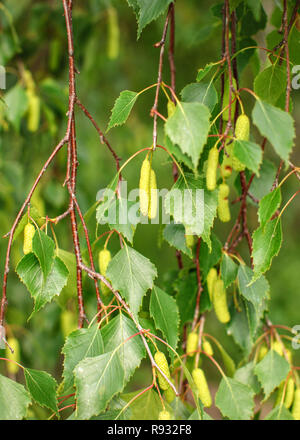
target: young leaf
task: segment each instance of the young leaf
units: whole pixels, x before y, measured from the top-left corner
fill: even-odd
[[[151,389],[145,393],[141,394],[141,396],[133,400],[129,407],[131,411],[131,420],[157,420],[159,412],[160,412],[161,404],[158,394]],[[121,395],[121,397],[125,402],[129,402],[136,396],[140,394],[144,390],[140,390]]]
[[[250,284],[253,277],[253,272],[250,268],[243,264],[241,264],[238,271],[238,277],[239,289],[244,298],[252,303],[256,309],[259,309],[263,301],[268,299],[269,295],[270,287],[268,282],[263,275],[254,282],[255,283]]]
[[[235,263],[229,255],[225,253],[223,253],[221,264],[221,276],[224,283],[224,287],[226,288],[230,286],[235,280],[237,276],[239,266]]]
[[[16,271],[22,281],[26,286],[28,290],[31,294],[35,301],[34,313],[41,309],[47,302],[50,302],[55,295],[59,295],[61,291],[67,282],[69,272],[65,265],[59,257],[55,257],[51,270],[46,279],[45,279],[37,258],[33,253],[29,253],[22,258],[17,267]]]
[[[242,383],[251,387],[255,393],[255,394],[259,394],[261,388],[259,383],[254,373],[254,369],[255,365],[253,361],[252,361],[235,371],[234,379],[241,383]]]
[[[171,223],[166,225],[163,231],[163,236],[166,241],[172,246],[184,253],[191,258],[192,258],[192,253],[190,248],[188,248],[186,244],[185,229],[183,225],[179,223],[178,224],[171,222]]]
[[[209,63],[203,68],[199,68],[198,70],[197,79],[196,77],[197,82],[200,82],[211,70],[215,65],[215,63]]]
[[[278,387],[281,383],[286,377],[290,369],[290,366],[288,362],[274,350],[269,350],[269,351],[263,359],[263,360],[256,365],[254,371],[258,378],[264,390],[265,396],[265,401],[277,386]]]
[[[191,83],[184,87],[180,93],[181,97],[182,97],[182,101],[187,102],[198,102],[203,104],[207,106],[211,112],[214,108],[218,101],[218,97],[217,92],[213,84],[214,83],[206,83],[202,82],[200,83]]]
[[[263,101],[257,100],[252,113],[254,123],[258,128],[262,135],[266,137],[273,146],[277,153],[284,161],[288,161],[288,159],[294,144],[295,131],[293,118],[290,114]]]
[[[106,132],[107,132],[113,127],[117,125],[121,125],[125,123],[138,97],[138,93],[136,92],[126,90],[122,91],[120,95],[115,102]]]
[[[26,368],[24,371],[25,378],[27,387],[33,399],[40,405],[50,409],[58,414],[57,400],[56,396],[56,392],[57,384],[55,380],[51,375],[44,371],[40,371]]]
[[[175,350],[177,346],[178,340],[179,314],[178,307],[174,298],[169,295],[156,286],[154,286],[151,293],[150,304],[150,313],[154,320],[157,329],[161,330],[169,345]],[[174,357],[174,353],[170,350],[171,357]]]
[[[254,81],[254,90],[257,95],[265,102],[270,104],[275,105],[279,98],[281,94],[285,91],[286,87],[286,70],[284,66],[280,66],[276,63],[260,72]]]
[[[168,5],[173,1],[171,0],[137,0],[137,3],[140,9],[139,13],[138,22],[138,38],[139,38],[143,29],[147,25],[152,21],[157,19],[166,9]]]
[[[198,102],[181,102],[176,107],[175,111],[172,116],[169,117],[165,125],[166,134],[170,137],[170,139],[180,147],[183,152],[188,154],[192,159],[195,168],[196,170],[201,153],[206,142],[209,129],[210,112],[206,106]]]
[[[281,203],[282,198],[281,197],[281,189],[278,187],[269,193],[260,200],[259,205],[258,215],[261,227],[264,228],[264,227],[268,221],[275,213],[279,207]]]
[[[27,408],[31,402],[30,397],[24,386],[4,376],[0,375],[0,420],[21,420],[26,416]]]
[[[250,420],[253,414],[254,406],[254,392],[250,386],[241,383],[234,379],[226,377],[223,377],[221,381],[220,385],[215,398],[216,405],[220,410],[223,416],[227,417],[232,420]]]
[[[138,330],[132,320],[123,314],[121,313],[115,317],[106,325],[103,327],[102,332],[105,349],[105,351],[118,350],[118,354],[120,361],[125,373],[124,380],[125,384],[127,383],[142,360],[145,356],[145,348],[140,336],[136,334]]]
[[[85,358],[91,358],[99,355],[104,352],[104,346],[100,330],[98,328],[98,324],[91,327],[86,329],[79,329],[71,333],[67,338],[64,346],[62,352],[64,355],[64,369],[63,373],[64,381],[64,389],[67,390],[73,385],[73,372],[76,365]]]
[[[153,281],[157,275],[157,271],[155,267],[149,260],[132,248],[126,245],[112,258],[106,273],[108,279],[110,279],[114,288],[119,291],[128,303],[133,313],[137,316],[143,297],[147,290],[153,288]]]
[[[45,278],[49,275],[51,268],[53,264],[53,257],[54,253],[55,245],[53,241],[44,231],[40,230],[36,230],[32,242],[32,250],[35,255],[39,261],[39,263]]]
[[[260,146],[255,143],[247,141],[240,140],[236,140],[234,143],[233,153],[236,158],[257,175],[259,175],[259,169],[262,162],[262,150]]]
[[[93,416],[98,414],[106,409],[108,403],[115,395],[123,390],[125,372],[119,358],[118,349],[113,350],[95,357],[83,359],[75,368],[74,373],[75,377],[76,395],[77,406],[76,411],[76,417],[79,419],[89,419]]]
[[[252,282],[256,281],[259,277],[269,269],[273,258],[278,255],[281,246],[282,240],[282,235],[281,220],[276,218],[267,223],[264,228],[260,226],[253,234],[253,252],[252,252],[254,267],[254,274]]]

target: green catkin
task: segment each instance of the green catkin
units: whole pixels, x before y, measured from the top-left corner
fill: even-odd
[[[232,148],[233,144],[232,143],[230,144],[225,146],[226,152],[226,154],[224,151],[223,157],[223,161],[221,165],[221,173],[223,178],[227,178],[231,176],[233,168],[232,153]]]
[[[61,321],[60,319],[62,333],[63,333],[65,339],[71,332],[72,332],[77,329],[77,324],[75,315],[69,310],[64,310],[61,315]]]
[[[32,243],[33,237],[35,233],[35,228],[32,223],[28,223],[24,228],[24,238],[23,251],[25,255],[31,252],[32,252]]]
[[[231,218],[231,214],[230,213],[228,197],[229,195],[229,187],[227,184],[223,183],[219,185],[218,202],[218,214],[220,221],[225,222],[229,222]]]
[[[199,397],[205,407],[210,407],[212,404],[212,400],[209,388],[206,379],[203,369],[197,368],[192,371],[192,376],[198,391]]]
[[[7,359],[14,361],[14,362],[7,362],[7,369],[10,374],[15,374],[19,371],[19,366],[17,364],[13,363],[16,362],[20,363],[20,346],[18,340],[12,337],[7,339],[7,341],[9,345],[13,350],[14,352],[12,353],[9,348],[10,347],[6,347],[6,355]]]
[[[149,193],[150,199],[148,215],[149,219],[153,219],[156,217],[157,213],[158,202],[157,193],[157,188],[156,177],[155,173],[153,169],[151,169],[150,176],[150,180]]]
[[[292,405],[294,398],[294,388],[295,390],[294,382],[293,378],[289,378],[287,384],[285,397],[284,401],[284,405],[289,409]]]
[[[160,411],[158,418],[158,420],[171,420],[171,415],[168,411],[164,410],[162,411]]]
[[[207,284],[209,296],[210,300],[212,301],[214,286],[214,284],[218,277],[217,272],[217,271],[214,267],[210,269],[207,276]]]
[[[207,189],[211,191],[215,190],[216,186],[217,178],[217,172],[219,157],[219,152],[217,147],[215,146],[209,151],[207,167],[206,176],[206,181]]]
[[[176,396],[174,391],[172,387],[170,385],[169,388],[165,391],[164,395],[166,400],[169,404],[174,400]],[[172,382],[173,384],[173,381]]]
[[[158,366],[166,376],[168,378],[170,378],[170,373],[168,363],[164,353],[157,351],[154,356],[155,361]],[[164,390],[167,390],[170,386],[166,379],[165,379],[159,371],[157,371],[158,380],[160,388]]]
[[[294,400],[292,410],[292,415],[295,420],[300,420],[300,388],[297,388],[295,391],[294,396]]]
[[[271,345],[271,349],[275,351],[281,356],[283,356],[283,349],[282,345],[279,341],[275,340]]]
[[[230,314],[228,309],[226,293],[223,280],[219,279],[215,282],[214,286],[213,299],[213,304],[216,315],[218,319],[221,323],[226,323],[230,321]]]
[[[258,362],[262,361],[265,356],[268,352],[269,351],[267,346],[266,345],[262,345],[259,350],[258,357]]]
[[[28,98],[28,113],[27,126],[28,130],[32,132],[36,132],[37,131],[39,127],[40,117],[40,98],[34,93],[30,91],[29,90],[27,94]]]
[[[224,121],[228,121],[229,119],[229,107],[228,108],[229,101],[229,82],[228,75],[226,79],[225,77],[225,87],[223,101],[223,108],[228,107],[222,114],[223,116]],[[233,104],[232,102],[231,108],[231,116],[233,117],[235,113],[237,103],[236,99]],[[236,91],[237,88],[237,84],[235,78],[232,79],[233,86]],[[231,101],[233,101],[233,100],[235,96],[233,92],[231,95]]]
[[[176,107],[173,101],[169,100],[167,104],[168,117],[170,117],[174,114]]]
[[[103,249],[99,252],[98,257],[98,261],[100,272],[101,275],[106,276],[106,274],[107,268],[111,260],[111,254],[109,250],[107,249]],[[103,294],[106,295],[110,292],[110,290],[102,280],[100,283],[101,289]]]
[[[186,241],[186,245],[188,248],[192,248],[194,244],[195,240],[194,239],[194,235],[191,235],[187,234],[186,236],[185,234]]]
[[[186,351],[187,355],[191,357],[194,356],[195,352],[197,351],[198,345],[198,333],[196,332],[192,332],[188,334],[187,340]]]
[[[208,354],[208,355],[213,356],[214,352],[213,353],[213,349],[209,341],[205,340],[203,343],[203,351]]]
[[[119,54],[119,47],[120,33],[118,21],[118,14],[116,8],[115,8],[111,6],[107,9],[108,25],[108,41],[107,50],[108,58],[112,60],[118,58]]]
[[[143,216],[148,216],[149,204],[149,189],[151,170],[151,165],[149,160],[147,156],[142,164],[141,168],[140,177],[139,187],[140,209]]]
[[[237,140],[247,141],[249,140],[250,128],[250,122],[248,116],[244,114],[243,114],[238,117],[236,124],[235,131],[235,135]],[[233,155],[232,158],[233,169],[236,171],[240,172],[245,170],[245,165],[240,162],[240,160]]]

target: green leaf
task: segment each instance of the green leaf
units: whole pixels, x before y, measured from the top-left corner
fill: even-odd
[[[24,373],[27,387],[33,399],[40,405],[50,409],[58,414],[57,400],[56,396],[56,392],[57,384],[55,380],[51,375],[44,371],[40,371],[32,369],[25,368]]]
[[[286,70],[284,66],[279,66],[278,63],[270,66],[265,69],[255,78],[254,85],[254,92],[264,101],[270,104],[275,105],[279,98],[286,88]]]
[[[184,177],[180,176],[165,198],[164,204],[166,213],[172,215],[176,223],[183,223],[186,229],[186,233],[195,234],[202,237],[209,247],[211,247],[210,234],[217,211],[217,190],[213,191],[208,191],[206,188],[205,180],[199,177],[197,178],[192,174],[187,173]],[[182,203],[178,203],[178,199],[182,199]],[[198,191],[203,189],[203,192]]]
[[[126,90],[122,91],[120,95],[115,102],[106,132],[107,132],[113,127],[117,125],[121,125],[125,123],[138,97],[138,93],[136,92]]]
[[[58,298],[59,304],[65,308],[67,300],[73,296],[77,288],[76,263],[76,259],[75,254],[62,249],[58,249],[57,252],[58,257],[63,261],[68,270],[69,274],[67,283],[63,289],[62,289],[61,293]]]
[[[273,146],[278,155],[285,161],[288,161],[292,149],[294,144],[295,131],[293,119],[290,114],[263,101],[257,100],[252,114],[254,123],[258,128],[262,135],[266,137]]]
[[[255,362],[251,361],[242,367],[236,370],[234,377],[235,380],[246,385],[250,386],[253,390],[255,394],[259,394],[261,388],[259,383],[254,373]]]
[[[259,277],[269,269],[273,258],[278,255],[281,246],[282,240],[282,233],[281,220],[276,218],[267,223],[264,228],[260,226],[253,234],[253,250],[252,254],[254,266],[254,274],[252,282],[256,281]]]
[[[53,257],[54,253],[55,245],[52,239],[46,234],[41,230],[36,230],[33,238],[32,245],[32,250],[35,255],[39,261],[39,263],[45,278],[46,279],[50,272],[51,268],[53,264]]]
[[[136,334],[138,331],[133,321],[121,313],[115,317],[102,329],[102,333],[105,349],[105,351],[109,351],[117,349],[120,361],[125,373],[124,382],[126,384],[140,364],[141,360],[145,357],[145,348],[140,336]],[[132,337],[133,335],[137,336]]]
[[[74,369],[76,392],[76,400],[77,404],[76,411],[76,419],[89,419],[94,416],[105,410],[108,403],[117,393],[121,392],[124,386],[124,382],[125,372],[119,358],[118,350],[116,349],[110,352],[105,353],[95,357],[83,359]]]
[[[290,369],[290,366],[288,362],[274,350],[269,350],[263,360],[256,365],[254,371],[257,376],[259,381],[264,389],[265,397],[265,401],[269,396],[281,383],[286,377]]]
[[[137,0],[137,4],[138,4],[140,9],[139,13],[138,22],[138,38],[139,38],[143,29],[151,22],[156,19],[165,11],[167,7],[173,0]]]
[[[107,271],[107,278],[111,280],[112,285],[114,289],[118,290],[128,303],[133,313],[137,316],[143,297],[147,290],[153,288],[153,281],[157,275],[157,271],[154,265],[148,259],[132,248],[124,244],[124,247],[114,256],[109,264]]]
[[[242,295],[249,301],[254,305],[255,309],[259,310],[263,302],[269,298],[269,294],[270,288],[269,283],[263,275],[254,282],[255,283],[250,284],[253,277],[253,272],[247,265],[241,264],[238,271],[238,277],[239,289]]]
[[[46,279],[45,279],[37,258],[33,253],[29,253],[22,258],[17,267],[16,271],[22,281],[26,286],[35,301],[34,309],[33,313],[35,313],[43,307],[48,302],[50,302],[55,295],[59,295],[63,287],[66,285],[69,273],[66,267],[60,258],[56,257],[55,256],[51,270]]]
[[[175,299],[157,287],[155,285],[151,293],[150,304],[150,313],[154,320],[157,329],[161,330],[169,345],[175,350],[177,346],[178,342],[179,313],[177,304]],[[170,354],[173,359],[174,353],[170,349]]]
[[[181,97],[182,97],[182,101],[187,102],[198,102],[203,104],[207,106],[211,112],[214,108],[218,101],[218,97],[217,92],[212,82],[208,83],[200,82],[202,83],[191,83],[184,87],[180,93]]]
[[[63,373],[64,381],[64,389],[67,390],[73,385],[73,372],[76,365],[85,358],[91,358],[99,355],[104,352],[104,345],[101,334],[97,324],[87,329],[78,329],[71,333],[66,339],[62,352],[64,355],[64,369]]]
[[[163,236],[166,241],[172,246],[184,253],[191,258],[192,258],[192,252],[190,248],[188,248],[186,244],[185,229],[183,225],[179,223],[178,224],[171,222],[171,223],[166,225],[163,232]]]
[[[4,376],[0,375],[0,420],[21,420],[26,416],[27,408],[31,402],[30,397],[24,386]]]
[[[183,162],[189,169],[193,171],[194,167],[193,163],[191,159],[188,155],[183,153],[181,149],[177,145],[172,142],[170,138],[166,135],[165,138],[165,147],[167,148],[168,152],[172,154],[179,162]]]
[[[262,162],[262,150],[260,146],[255,143],[247,141],[237,140],[234,143],[233,153],[236,158],[257,175],[259,175],[259,169]]]
[[[131,420],[157,420],[159,413],[162,409],[162,405],[158,395],[152,389],[142,394],[132,402],[129,407],[131,411]],[[123,394],[122,393],[121,397],[125,402],[129,402],[136,396],[144,390],[139,390],[131,393]]]
[[[291,413],[285,406],[286,405],[277,406],[266,416],[264,420],[294,420],[294,419]]]
[[[237,310],[233,304],[230,310],[231,320],[227,327],[227,333],[232,336],[234,341],[240,348],[245,356],[249,355],[253,344],[252,338],[250,333],[248,316],[247,315],[247,309],[244,301],[240,301],[239,306],[241,310]]]
[[[261,227],[264,228],[264,227],[268,221],[275,213],[279,207],[281,203],[282,198],[281,197],[281,191],[280,187],[278,187],[269,193],[260,200],[259,204],[258,215]]]
[[[5,98],[5,102],[7,106],[6,110],[7,118],[12,124],[16,131],[19,131],[21,121],[27,110],[28,106],[28,98],[26,93],[23,87],[18,83],[6,93]]]
[[[221,381],[220,385],[215,398],[216,405],[220,410],[223,416],[227,417],[232,420],[250,420],[253,414],[254,406],[254,392],[250,386],[241,383],[234,379],[226,377],[223,377]]]
[[[196,77],[197,82],[200,82],[211,70],[216,64],[214,63],[208,63],[204,68],[200,68],[198,69],[197,78]]]
[[[228,254],[224,253],[223,254],[221,264],[221,276],[224,283],[225,288],[229,287],[235,280],[237,276],[238,270],[238,266],[231,258]]]
[[[172,116],[169,117],[165,125],[165,129],[167,134],[173,142],[179,146],[183,152],[188,154],[192,159],[195,170],[197,165],[204,146],[206,142],[210,126],[209,122],[210,118],[210,112],[206,106],[197,102],[185,103],[187,102],[180,102],[176,107],[175,111]]]
[[[253,180],[250,191],[253,196],[260,200],[263,197],[270,192],[276,176],[277,170],[274,164],[270,161],[264,158],[260,170],[260,175],[258,176],[256,175]],[[249,197],[248,199],[250,202],[251,200]]]
[[[220,260],[222,256],[222,244],[215,234],[213,232],[211,235],[211,243],[209,247],[206,243],[201,243],[199,257],[200,265],[203,276],[205,280],[210,269],[216,265]]]

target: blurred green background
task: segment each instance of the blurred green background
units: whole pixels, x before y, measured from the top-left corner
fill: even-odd
[[[66,120],[68,84],[67,46],[62,1],[8,0],[0,4],[0,64],[7,68],[7,94],[18,82],[22,83],[25,69],[30,71],[42,104],[39,130],[31,134],[27,128],[26,114],[12,116],[17,123],[13,125],[7,118],[5,106],[1,101],[0,122],[0,235],[7,233],[39,170],[66,129]],[[80,72],[77,76],[77,89],[79,98],[92,114],[102,130],[106,129],[113,103],[123,89],[139,91],[156,82],[159,52],[153,45],[160,40],[164,21],[163,17],[147,26],[138,41],[135,15],[125,0],[76,0],[74,4],[73,19],[76,66]],[[29,367],[45,369],[60,374],[60,353],[63,337],[59,327],[62,308],[75,309],[75,300],[52,302],[27,323],[32,307],[30,296],[15,274],[14,269],[22,254],[22,236],[14,242],[9,280],[7,321],[12,334],[21,339],[23,362]],[[221,20],[210,11],[217,1],[199,0],[176,0],[176,91],[178,95],[185,85],[195,81],[198,70],[208,62],[220,60],[221,51]],[[283,215],[283,246],[267,276],[271,286],[271,300],[270,318],[274,323],[292,326],[300,323],[300,253],[299,202],[296,198]],[[97,191],[107,186],[115,174],[115,165],[109,152],[86,117],[77,108],[76,113],[79,163],[78,174],[78,199],[84,213],[95,201]],[[152,89],[140,97],[126,125],[112,129],[108,135],[109,141],[123,162],[139,149],[152,145],[152,119],[149,115],[156,92]],[[33,200],[33,204],[52,218],[63,212],[68,204],[67,190],[61,186],[65,177],[66,153],[65,147],[45,175]],[[167,286],[177,265],[174,251],[164,242],[158,247],[161,232],[159,226],[145,226],[139,225],[134,238],[134,247],[148,257],[159,269],[158,285]],[[159,188],[170,188],[172,184],[171,164],[164,152],[158,150],[153,157]],[[263,1],[269,19],[266,29],[255,34],[258,45],[266,47],[266,35],[273,30],[279,16],[277,1]],[[264,51],[258,51],[253,57],[253,62],[243,71],[241,86],[253,88],[253,80],[259,68],[265,66],[266,56]],[[69,219],[64,219],[55,229],[60,248],[72,251]],[[112,5],[117,13],[118,49],[113,57],[108,51],[111,44],[108,11]],[[141,155],[132,161],[122,175],[129,183],[129,189],[138,186],[140,164],[145,156]],[[231,351],[238,349],[213,318],[207,328],[219,337]],[[95,311],[93,285],[85,279],[85,299],[90,318]],[[284,204],[299,186],[293,175],[284,186],[283,199]],[[300,129],[300,91],[294,90],[292,94],[298,134]],[[232,225],[223,226],[216,220],[216,233],[223,241]],[[0,241],[0,265],[3,272],[7,238]],[[256,210],[251,205],[249,213],[251,230],[255,229],[257,222]],[[159,111],[166,116],[166,100],[162,92],[159,103]],[[170,84],[169,68],[166,55],[163,79]],[[244,94],[242,98],[247,110],[252,108],[254,101]],[[269,144],[266,150],[266,157],[279,164]],[[296,146],[292,158],[293,163],[300,164],[300,153]],[[159,143],[164,144],[163,125],[159,123]],[[96,231],[95,220],[89,224],[92,238]],[[112,251],[118,250],[118,241],[113,239]],[[246,249],[241,246],[241,255],[246,254]],[[5,370],[1,363],[0,372]],[[82,235],[83,250],[85,245]]]

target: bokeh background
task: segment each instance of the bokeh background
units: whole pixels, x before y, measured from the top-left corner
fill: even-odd
[[[13,125],[8,119],[4,102],[0,103],[0,235],[7,233],[35,178],[45,160],[64,133],[66,122],[68,84],[67,45],[62,4],[59,0],[8,0],[0,3],[0,62],[7,70],[7,88],[2,97],[18,83],[22,84],[25,69],[31,72],[41,104],[40,128],[34,133],[27,131],[26,108],[21,116],[10,116],[18,122]],[[75,0],[73,18],[76,66],[80,72],[77,76],[77,89],[79,98],[92,114],[103,131],[105,131],[114,102],[122,90],[139,91],[156,82],[159,52],[153,45],[160,40],[164,21],[163,17],[147,26],[138,41],[135,15],[125,0]],[[60,352],[63,342],[61,315],[65,308],[75,313],[76,306],[74,285],[70,287],[65,297],[48,305],[27,323],[33,304],[29,294],[13,272],[22,255],[22,239],[21,234],[14,242],[8,288],[8,301],[7,321],[11,333],[21,341],[23,363],[29,367],[44,369],[59,377],[61,370]],[[187,83],[195,82],[197,70],[209,62],[219,60],[221,53],[221,22],[210,9],[218,2],[211,0],[176,0],[176,35],[175,58],[177,71],[176,88],[177,95]],[[274,323],[292,326],[300,323],[300,229],[299,224],[300,206],[297,197],[283,215],[283,246],[267,275],[271,288],[270,318]],[[100,143],[98,134],[84,115],[76,110],[79,164],[77,194],[84,213],[95,202],[97,190],[107,186],[115,174],[115,165],[107,148]],[[123,162],[139,149],[152,145],[152,120],[150,113],[154,98],[154,88],[140,97],[126,125],[112,129],[108,134],[109,141]],[[65,177],[66,151],[64,147],[43,178],[33,199],[33,205],[51,218],[66,210],[68,202],[67,190],[62,186]],[[177,266],[174,250],[160,240],[161,232],[159,226],[138,226],[133,245],[159,267],[158,285],[167,288],[172,280],[172,272]],[[265,0],[263,5],[268,15],[267,27],[253,36],[259,46],[267,47],[266,37],[275,27],[280,19],[279,1]],[[164,153],[158,149],[153,159],[159,187],[169,189],[172,185],[172,174],[170,162]],[[266,51],[260,50],[253,54],[253,63],[243,71],[241,86],[253,88],[253,79],[266,62]],[[55,229],[60,248],[72,251],[69,219],[65,219]],[[239,349],[213,318],[207,328],[222,340],[231,353],[238,359]],[[140,164],[144,156],[140,155],[130,163],[123,174],[131,189],[138,186]],[[85,280],[85,296],[88,312],[92,317],[95,309],[93,288],[89,280]],[[293,112],[298,135],[300,128],[300,90],[293,90],[292,95],[294,105]],[[284,185],[283,198],[284,204],[300,185],[294,176]],[[227,235],[232,225],[222,225],[216,220],[216,233],[222,241]],[[7,239],[0,239],[0,268],[3,275]],[[146,367],[135,376],[136,388],[145,384]],[[256,210],[251,206],[249,214],[251,229],[255,229],[257,222]],[[278,160],[268,144],[265,156],[277,166]],[[291,159],[296,165],[300,163],[298,139]],[[166,100],[162,92],[160,96],[159,111],[166,116]],[[110,27],[108,9],[114,7],[115,28]],[[163,80],[170,83],[168,62],[166,56]],[[242,98],[249,112],[254,102],[244,94]],[[159,144],[164,142],[162,126],[159,122]],[[96,232],[96,225],[93,220],[89,225],[92,237]],[[118,250],[118,240],[112,240],[112,250]],[[246,255],[246,250],[241,246],[240,253]],[[0,372],[6,372],[1,362]],[[111,31],[116,37],[112,43]]]

